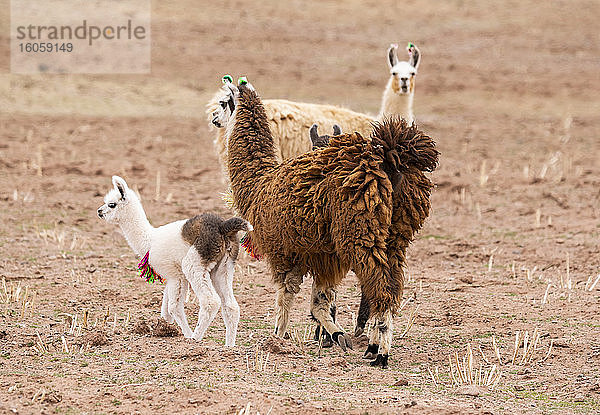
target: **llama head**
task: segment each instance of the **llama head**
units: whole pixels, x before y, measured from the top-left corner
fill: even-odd
[[[240,92],[233,82],[233,78],[229,75],[225,75],[222,79],[223,85],[220,92],[216,97],[216,100],[218,104],[212,114],[212,124],[218,128],[225,128],[232,117],[235,110],[236,100]],[[255,90],[245,77],[240,77],[238,80],[238,85],[247,87],[253,90]]]
[[[409,58],[407,61],[399,61],[397,53],[398,48],[398,44],[391,44],[388,50],[388,62],[390,67],[391,81],[392,81],[391,85],[394,92],[401,95],[413,93],[415,85],[415,79],[421,58],[419,49],[412,43],[409,43],[407,47]]]
[[[231,76],[227,75],[222,78],[224,84],[215,98],[217,104],[213,112],[211,121],[214,126],[218,128],[224,128],[231,117],[235,108],[235,96],[230,86],[234,86]]]
[[[104,204],[98,208],[97,213],[100,218],[105,220],[110,223],[119,223],[127,215],[128,207],[134,201],[138,201],[137,197],[133,191],[129,189],[125,180],[118,176],[113,176],[112,178],[113,188],[104,196]]]
[[[309,131],[310,137],[312,144],[312,150],[323,147],[328,147],[329,143],[332,136],[326,134],[319,136],[318,133],[318,124],[313,124]],[[342,134],[340,126],[334,123],[333,128],[333,136],[337,136]]]

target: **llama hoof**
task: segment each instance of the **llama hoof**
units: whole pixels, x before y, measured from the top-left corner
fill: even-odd
[[[363,356],[364,359],[371,360],[375,359],[378,354],[379,348],[380,347],[376,344],[368,344],[367,348]]]
[[[387,354],[377,354],[377,356],[375,360],[370,363],[370,365],[374,367],[379,366],[383,369],[386,369],[388,366],[388,361],[389,355]]]
[[[315,329],[314,340],[315,342],[320,343],[322,348],[329,348],[333,346],[333,341],[330,334],[323,328],[319,326]],[[319,338],[319,334],[321,334],[321,338]]]
[[[342,332],[335,332],[331,336],[333,340],[334,341],[341,347],[343,351],[347,351],[347,348],[353,349],[353,347],[351,339],[349,335]]]

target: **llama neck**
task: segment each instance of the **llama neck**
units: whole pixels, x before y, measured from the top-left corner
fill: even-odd
[[[262,103],[254,91],[244,90],[241,95],[229,126],[227,134],[228,140],[228,165],[232,191],[236,207],[244,216],[252,202],[252,192],[259,187],[263,177],[271,172],[278,165],[275,153],[274,142],[266,115]]]
[[[119,224],[128,243],[137,256],[142,257],[150,250],[151,242],[151,237],[153,229],[147,218],[143,208],[139,202],[140,201],[130,201],[129,211],[128,213],[127,220],[121,221]]]
[[[414,119],[412,108],[413,107],[414,89],[408,94],[399,94],[394,92],[392,86],[393,78],[390,78],[383,94],[381,109],[378,117],[380,120],[385,116],[398,115],[407,120],[408,123],[412,123]]]

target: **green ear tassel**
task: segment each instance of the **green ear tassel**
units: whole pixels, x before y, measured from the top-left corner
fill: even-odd
[[[224,84],[227,83],[233,83],[233,77],[231,75],[227,74],[222,77],[222,81]]]
[[[413,48],[415,47],[413,43],[409,42],[407,46],[407,49]]]
[[[244,77],[239,77],[238,80],[238,84],[239,86],[248,84],[247,78],[243,76]]]

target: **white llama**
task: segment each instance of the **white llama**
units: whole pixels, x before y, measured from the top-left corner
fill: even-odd
[[[226,221],[213,214],[204,214],[185,220],[180,220],[155,228],[149,222],[138,196],[130,189],[122,178],[113,175],[112,180],[114,188],[109,191],[104,198],[104,204],[97,211],[99,217],[110,223],[119,225],[129,245],[142,260],[138,267],[147,281],[154,282],[154,278],[166,281],[160,315],[169,323],[176,321],[186,338],[202,339],[208,327],[222,305],[222,314],[226,329],[225,346],[234,346],[240,314],[240,308],[234,296],[232,285],[234,268],[239,249],[237,231],[252,231],[251,225],[245,220],[235,217]],[[189,284],[199,300],[200,306],[197,326],[194,331],[190,329],[184,309],[184,304]]]
[[[377,117],[352,111],[338,106],[294,102],[282,99],[264,100],[263,103],[275,144],[276,156],[279,161],[295,157],[311,150],[312,144],[309,138],[309,130],[314,123],[329,131],[337,123],[344,131],[353,132],[357,131],[366,136],[370,134],[372,127],[371,123],[376,120],[382,121],[384,115],[399,115],[410,123],[414,121],[412,108],[415,88],[415,78],[421,55],[419,50],[414,44],[409,43],[407,49],[409,57],[408,61],[399,61],[397,54],[398,45],[394,44],[390,45],[387,56],[390,67],[390,77],[383,95],[381,109]],[[235,104],[228,89],[225,84],[206,106],[209,124],[218,128],[214,142],[225,175],[227,176],[227,148],[225,127],[235,108]],[[234,82],[230,75],[222,79],[225,83]]]
[[[383,95],[380,112],[378,116],[378,120],[382,120],[384,116],[388,116],[397,114],[402,116],[409,124],[414,121],[413,108],[413,104],[415,84],[415,78],[420,61],[420,50],[413,44],[409,42],[407,49],[409,56],[409,61],[399,61],[397,53],[398,45],[394,44],[390,45],[388,52],[388,61],[390,68],[390,76]]]

